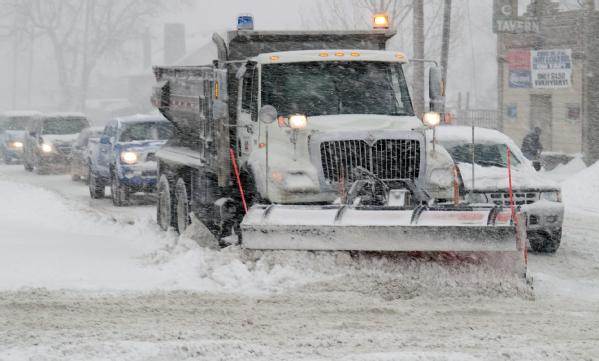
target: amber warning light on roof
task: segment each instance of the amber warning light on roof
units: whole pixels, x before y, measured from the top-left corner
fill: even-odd
[[[382,13],[378,13],[373,15],[373,28],[376,29],[389,29],[389,16],[386,14]]]

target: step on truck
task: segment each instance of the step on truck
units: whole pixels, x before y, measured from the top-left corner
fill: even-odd
[[[390,30],[352,31],[257,31],[246,28],[248,18],[239,21],[243,28],[227,33],[227,41],[217,34],[212,37],[219,56],[209,65],[154,67],[156,82],[151,101],[175,127],[175,136],[156,154],[159,173],[157,219],[161,229],[172,227],[182,233],[192,220],[202,222],[220,241],[237,237],[242,248],[254,250],[308,250],[398,252],[478,252],[512,260],[519,270],[523,268],[526,237],[523,227],[523,215],[492,205],[469,205],[459,193],[459,177],[451,157],[434,139],[427,138],[426,129],[439,125],[443,105],[440,72],[434,64],[429,70],[430,111],[420,119],[415,115],[405,74],[409,62],[404,53],[386,50],[386,43],[395,34]]]

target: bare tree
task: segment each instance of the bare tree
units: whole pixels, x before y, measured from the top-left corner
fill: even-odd
[[[128,42],[139,39],[153,17],[165,10],[165,2],[157,0],[0,0],[0,8],[5,9],[0,16],[10,16],[20,19],[19,23],[9,30],[9,34],[32,33],[50,45],[56,67],[58,82],[62,97],[61,108],[76,108],[84,110],[91,75],[99,60],[111,57],[121,57],[126,53],[125,49]]]

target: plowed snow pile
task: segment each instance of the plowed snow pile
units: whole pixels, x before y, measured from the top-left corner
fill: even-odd
[[[336,290],[378,294],[385,299],[410,298],[423,294],[446,295],[530,296],[522,282],[510,275],[499,274],[479,266],[449,267],[410,260],[402,262],[376,257],[355,259],[344,253],[278,252],[247,256],[239,247],[233,246],[221,251],[199,246],[195,241],[169,233],[162,233],[151,218],[129,220],[123,223],[114,220],[111,216],[69,200],[54,192],[26,185],[0,181],[0,237],[3,241],[0,256],[0,289],[18,289],[23,287],[55,289],[83,289],[107,292],[117,290],[166,290],[185,289],[209,292],[230,292],[246,294],[273,292],[308,285],[311,290]]]
[[[566,180],[562,184],[563,200],[568,210],[572,211],[581,210],[595,213],[599,212],[599,161],[589,167],[577,173]],[[568,164],[575,162],[573,161]]]

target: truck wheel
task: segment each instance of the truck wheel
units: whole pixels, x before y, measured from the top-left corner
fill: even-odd
[[[117,175],[113,173],[111,179],[111,198],[114,206],[120,207],[128,204],[129,198],[129,191],[126,186],[121,184],[119,179]]]
[[[189,200],[185,182],[182,178],[179,178],[176,183],[175,189],[176,205],[176,225],[177,231],[181,234],[185,232],[190,223],[189,204]]]
[[[556,231],[551,233],[545,232],[532,232],[528,234],[528,236],[531,248],[536,252],[541,253],[555,253],[559,248],[561,241],[562,232],[561,228]]]
[[[26,161],[23,162],[25,163],[23,163],[25,171],[32,172],[33,170],[33,166]]]
[[[171,187],[167,177],[163,174],[160,178],[157,188],[158,201],[157,204],[157,222],[162,230],[167,231],[169,227],[174,225],[173,222],[173,209]]]
[[[90,176],[89,183],[89,187],[90,195],[92,199],[99,199],[104,197],[105,195],[105,187],[99,179],[94,174],[90,168],[89,172]]]

